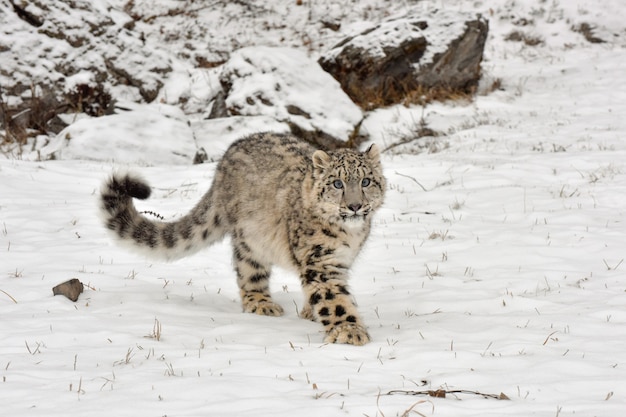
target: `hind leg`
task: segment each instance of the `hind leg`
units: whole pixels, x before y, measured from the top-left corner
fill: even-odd
[[[283,313],[283,308],[272,300],[269,289],[269,282],[271,265],[264,263],[258,255],[257,257],[243,239],[235,238],[233,241],[233,247],[235,267],[244,312],[270,316],[281,316]]]

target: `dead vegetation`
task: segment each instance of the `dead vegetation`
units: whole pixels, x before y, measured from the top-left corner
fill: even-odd
[[[5,101],[5,93],[0,86],[0,120],[2,124],[0,127],[0,149],[13,151],[18,150],[21,154],[22,147],[25,146],[30,138],[49,133],[55,128],[52,121],[57,114],[65,109],[57,99],[55,94],[48,90],[42,91],[34,86],[31,86],[29,97],[24,99],[21,105],[11,106]]]
[[[437,389],[435,390],[407,391],[408,390],[394,390],[390,391],[385,395],[396,395],[400,394],[404,395],[423,396],[427,396],[437,398],[446,398],[450,395],[456,398],[461,394],[479,396],[487,399],[510,400],[510,399],[505,393],[495,394],[483,393],[478,391],[461,389],[457,390],[449,389]]]
[[[571,29],[574,32],[582,34],[586,40],[590,43],[605,43],[606,41],[598,37],[594,34],[595,26],[585,22],[572,26]]]
[[[459,88],[444,86],[427,87],[420,85],[408,85],[396,82],[381,85],[379,89],[371,90],[365,90],[359,91],[359,96],[355,101],[363,110],[368,111],[390,106],[395,103],[401,103],[407,107],[411,105],[422,105],[434,102],[444,102],[448,101],[463,102],[471,102],[475,94],[477,89],[475,85],[468,86],[465,88]]]
[[[64,92],[61,96],[51,89],[39,87],[32,85],[29,93],[20,104],[11,106],[5,101],[5,97],[12,96],[11,92],[4,91],[0,85],[0,152],[18,156],[28,150],[28,146],[34,147],[38,136],[50,136],[58,134],[67,125],[60,116],[66,114],[84,113],[90,116],[96,117],[108,114],[112,114],[115,101],[102,84],[93,85],[83,84],[77,84],[69,91]]]

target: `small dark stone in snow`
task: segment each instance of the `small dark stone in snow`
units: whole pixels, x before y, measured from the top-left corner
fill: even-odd
[[[63,295],[75,303],[77,301],[79,296],[83,291],[84,287],[81,281],[75,278],[70,280],[53,287],[53,295]]]

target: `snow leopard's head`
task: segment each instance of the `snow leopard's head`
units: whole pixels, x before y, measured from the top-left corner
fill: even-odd
[[[372,145],[363,153],[349,149],[342,149],[330,152],[316,151],[312,157],[314,169],[315,187],[318,208],[321,214],[332,222],[342,222],[349,226],[352,225],[356,226],[371,218],[370,214],[381,206],[383,202],[386,185],[380,161],[380,153],[376,145]]]

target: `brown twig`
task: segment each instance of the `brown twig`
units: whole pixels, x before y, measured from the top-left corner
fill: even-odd
[[[503,393],[497,394],[488,394],[470,390],[450,390],[439,389],[435,390],[412,391],[400,390],[394,390],[390,391],[385,395],[394,395],[398,394],[411,395],[424,395],[437,398],[446,398],[447,394],[463,394],[476,395],[481,396],[485,398],[491,398],[501,400],[511,400],[508,396]]]

